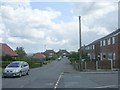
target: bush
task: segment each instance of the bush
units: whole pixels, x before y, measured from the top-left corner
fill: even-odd
[[[32,68],[42,67],[40,66],[42,66],[42,62],[31,62],[33,63],[29,66]]]
[[[69,56],[70,59],[71,57],[73,61],[73,58],[75,60],[79,60],[79,53],[77,52],[72,52]]]
[[[32,68],[41,67],[42,66],[42,62],[35,60],[17,60],[20,61],[24,61],[28,63],[31,69]]]
[[[16,60],[19,61],[24,61],[28,63],[31,69],[32,68],[41,67],[42,66],[42,62],[30,60]],[[12,62],[13,61],[2,61],[2,68],[5,68],[8,64]]]
[[[4,68],[13,61],[2,61],[2,68]]]
[[[5,55],[6,56],[2,56],[2,61],[14,61],[17,60],[11,57],[12,56]]]

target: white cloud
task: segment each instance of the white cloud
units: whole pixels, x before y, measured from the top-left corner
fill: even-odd
[[[24,39],[17,37],[10,37],[9,36],[8,41],[16,44],[20,43],[18,44],[35,44],[35,42],[28,39]]]
[[[0,42],[5,42],[15,46],[14,48],[21,45],[26,48],[28,52],[37,52],[41,50],[43,50],[43,46],[47,44],[47,48],[58,50],[58,49],[62,48],[70,50],[77,50],[79,45],[78,44],[79,33],[78,22],[78,16],[81,15],[82,17],[82,40],[83,44],[87,44],[98,38],[99,38],[111,32],[116,25],[117,19],[114,18],[115,14],[117,17],[117,9],[116,11],[117,6],[116,3],[82,3],[84,2],[74,4],[75,6],[71,12],[73,16],[71,21],[67,22],[62,21],[58,23],[55,22],[56,19],[59,19],[59,15],[60,16],[64,15],[59,11],[57,11],[51,8],[39,9],[32,9],[29,2],[23,3],[22,0],[20,5],[18,2],[12,3],[8,3],[4,2],[1,7],[1,14],[0,18],[2,19],[0,23],[1,27],[0,28],[0,35],[2,35],[2,38],[0,38]],[[115,12],[114,13],[114,14],[111,13]]]
[[[63,45],[68,43],[68,40],[64,40],[60,41],[55,38],[53,38],[47,37],[46,40],[47,43],[50,44],[55,45],[59,45],[57,44]]]
[[[88,44],[95,40],[96,40],[108,34],[112,31],[113,31],[117,29],[118,17],[118,3],[112,2],[99,2],[101,3],[93,2],[86,2],[88,3],[83,2],[81,3],[76,3],[74,4],[75,8],[73,8],[72,13],[73,13],[77,16],[81,16],[82,30],[82,43],[84,44]]]
[[[36,9],[32,9],[29,7],[25,7],[17,5],[15,5],[10,2],[10,4],[8,3],[6,4],[5,2],[1,7],[1,16],[2,20],[1,24],[4,26],[4,30],[6,33],[6,35],[2,37],[4,41],[4,42],[14,44],[15,44],[17,48],[17,46],[24,45],[23,47],[29,46],[26,48],[30,48],[31,45],[34,45],[36,44],[36,46],[41,44],[42,45],[47,44],[50,48],[52,45],[56,45],[61,43],[65,44],[69,41],[65,40],[63,40],[59,38],[57,38],[56,34],[61,35],[58,32],[59,24],[57,24],[53,21],[61,15],[61,12],[57,11],[54,10],[49,8],[44,10]],[[4,31],[0,30],[0,34],[4,33],[2,32]],[[47,38],[50,37],[49,39]],[[30,45],[28,45],[29,43]]]
[[[9,6],[1,6],[1,11],[4,25],[7,27],[5,28],[9,29],[11,36],[16,36],[24,38],[28,37],[35,38],[43,38],[44,36],[44,32],[46,32],[50,30],[50,29],[54,29],[54,25],[55,25],[53,21],[52,23],[52,20],[59,16],[61,13],[56,11],[50,10],[41,10],[37,9],[33,10],[29,8],[20,8],[22,7],[15,9],[13,7]],[[56,30],[56,25],[55,28]],[[5,30],[7,31],[9,30]]]

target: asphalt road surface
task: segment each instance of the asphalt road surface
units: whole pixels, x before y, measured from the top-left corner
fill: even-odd
[[[81,72],[74,70],[72,66],[67,58],[62,58],[62,60],[61,61],[57,61],[57,60],[50,63],[49,64],[39,68],[33,69],[30,70],[30,74],[27,76],[22,76],[21,78],[17,77],[13,78],[2,78],[2,88],[55,88],[53,89],[60,88],[118,88],[118,73],[116,72]]]

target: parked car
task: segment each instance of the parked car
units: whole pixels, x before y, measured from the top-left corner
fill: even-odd
[[[58,61],[60,61],[62,57],[60,56],[58,59]]]
[[[13,61],[15,62],[11,62],[3,71],[3,77],[8,77],[17,76],[21,77],[23,75],[28,75],[29,73],[29,64],[27,62],[21,61]]]

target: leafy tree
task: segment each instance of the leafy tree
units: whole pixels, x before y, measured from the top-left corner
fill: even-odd
[[[80,56],[79,53],[80,52],[72,52],[69,54],[69,58],[71,62],[74,61],[79,61]]]
[[[15,51],[18,55],[18,59],[24,59],[27,55],[23,47],[17,47]]]
[[[15,61],[15,59],[8,55],[4,55],[6,56],[2,56],[2,61]]]

